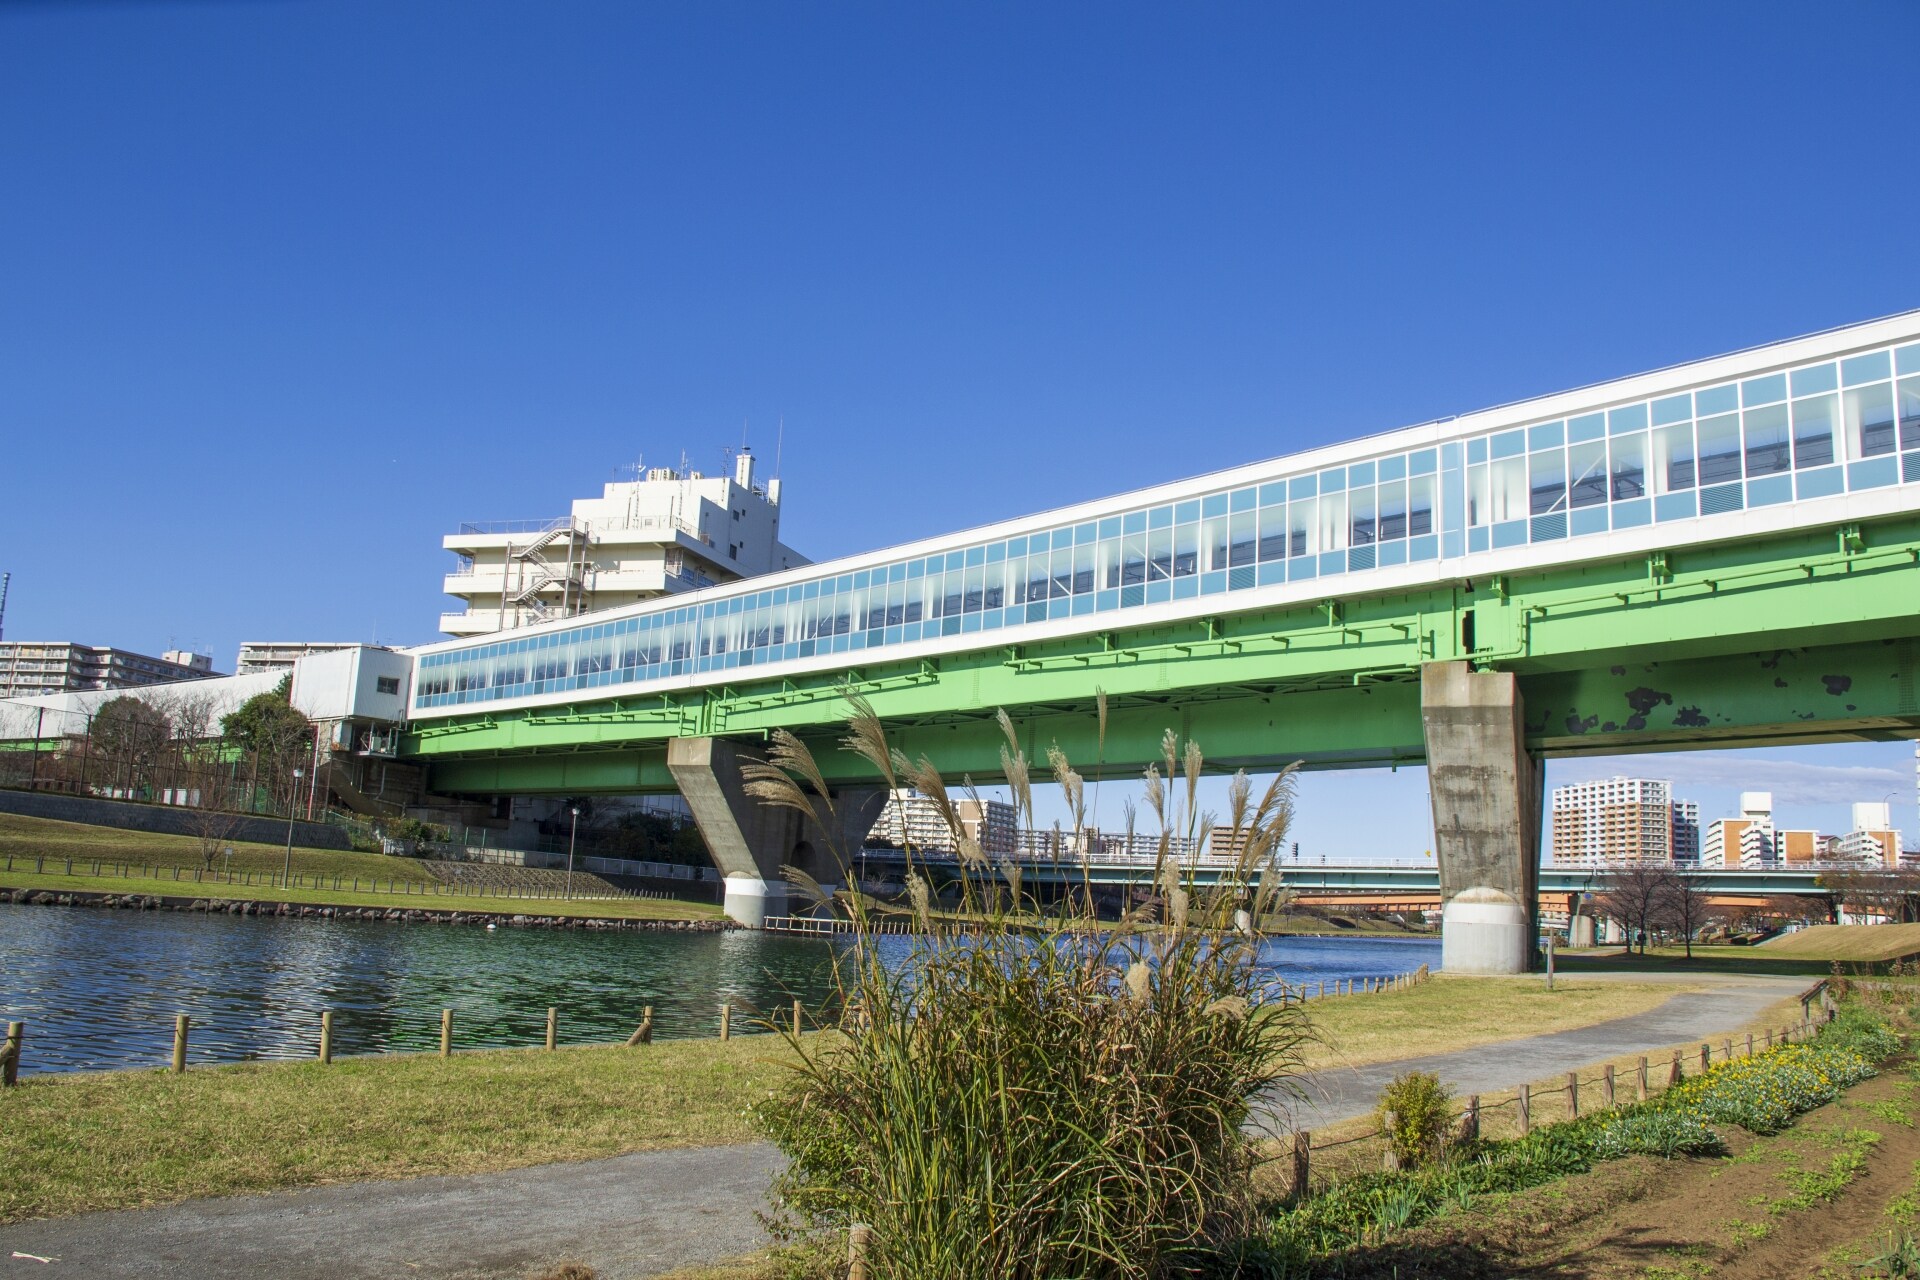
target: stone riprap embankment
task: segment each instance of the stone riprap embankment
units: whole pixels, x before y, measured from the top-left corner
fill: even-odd
[[[406,923],[433,923],[569,929],[716,932],[733,926],[731,921],[714,920],[666,920],[392,907],[310,904],[219,898],[200,898],[84,891],[0,890],[0,901],[21,904],[125,910],[161,910],[264,917]]]

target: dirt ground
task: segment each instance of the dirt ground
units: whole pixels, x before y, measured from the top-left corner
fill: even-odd
[[[1660,1160],[1646,1156],[1602,1165],[1589,1173],[1452,1215],[1399,1237],[1389,1246],[1351,1254],[1333,1274],[1362,1278],[1527,1280],[1804,1280],[1884,1274],[1858,1265],[1887,1252],[1892,1236],[1920,1228],[1919,1082],[1912,1064],[1895,1066],[1771,1139],[1730,1135],[1732,1158]]]

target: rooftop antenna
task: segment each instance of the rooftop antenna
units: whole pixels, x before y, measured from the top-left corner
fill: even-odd
[[[776,457],[774,467],[774,478],[779,480],[781,473],[781,459],[783,451],[784,425],[784,414],[780,414],[778,422],[776,441]]]

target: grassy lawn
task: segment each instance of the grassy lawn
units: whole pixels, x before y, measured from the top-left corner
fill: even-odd
[[[190,1070],[182,1076],[153,1071],[29,1077],[0,1097],[0,1221],[330,1182],[495,1170],[659,1147],[724,1144],[752,1139],[742,1108],[778,1080],[786,1045],[774,1036],[677,1041],[636,1048],[598,1047],[466,1053],[444,1061],[431,1054],[340,1060],[332,1064],[250,1064]]]
[[[1920,923],[1866,925],[1824,925],[1811,927],[1768,940],[1757,949],[1759,955],[1846,962],[1883,962],[1920,954]]]
[[[287,890],[259,885],[232,885],[210,881],[197,884],[186,871],[178,881],[170,877],[116,877],[84,875],[38,875],[17,869],[11,872],[0,870],[0,889],[24,889],[57,893],[81,891],[200,898],[227,901],[237,900],[337,906],[516,913],[644,920],[718,920],[724,914],[717,904],[669,899],[613,898],[508,898],[467,894],[378,892],[297,887]]]
[[[1556,958],[1558,971],[1570,974],[1591,973],[1743,973],[1774,976],[1804,976],[1810,980],[1829,975],[1833,958],[1776,952],[1764,947],[1694,945],[1690,960],[1681,947],[1651,948],[1646,955],[1626,953],[1618,948],[1604,948],[1580,952],[1560,952]]]
[[[0,865],[6,857],[37,857],[189,867],[202,866],[200,843],[192,837],[0,814]],[[353,878],[427,882],[433,878],[415,860],[379,854],[294,847],[292,858],[295,873],[337,875]],[[285,856],[284,845],[227,841],[233,850],[232,867],[235,871],[280,872]]]
[[[1646,1012],[1675,995],[1695,988],[1671,982],[1639,983],[1562,979],[1548,992],[1541,980],[1436,976],[1407,990],[1388,994],[1331,998],[1310,1002],[1312,1020],[1321,1042],[1308,1055],[1309,1068],[1361,1064],[1445,1052],[1474,1045],[1555,1032]]]

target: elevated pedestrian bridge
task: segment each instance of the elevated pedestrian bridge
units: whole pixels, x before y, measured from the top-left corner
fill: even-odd
[[[762,878],[824,834],[749,832],[734,777],[738,757],[781,726],[816,743],[829,786],[859,789],[877,781],[859,758],[836,748],[845,688],[867,696],[902,749],[985,783],[1000,775],[997,707],[1009,711],[1035,758],[1056,741],[1088,776],[1132,774],[1157,757],[1164,729],[1198,740],[1212,767],[1430,765],[1445,895],[1473,886],[1530,902],[1539,841],[1539,762],[1544,756],[1911,737],[1920,730],[1920,311],[1453,418],[916,543],[582,618],[418,649],[405,755],[428,766],[435,791],[474,794],[683,792],[726,874]],[[1092,714],[1098,694],[1108,701],[1104,741]]]

